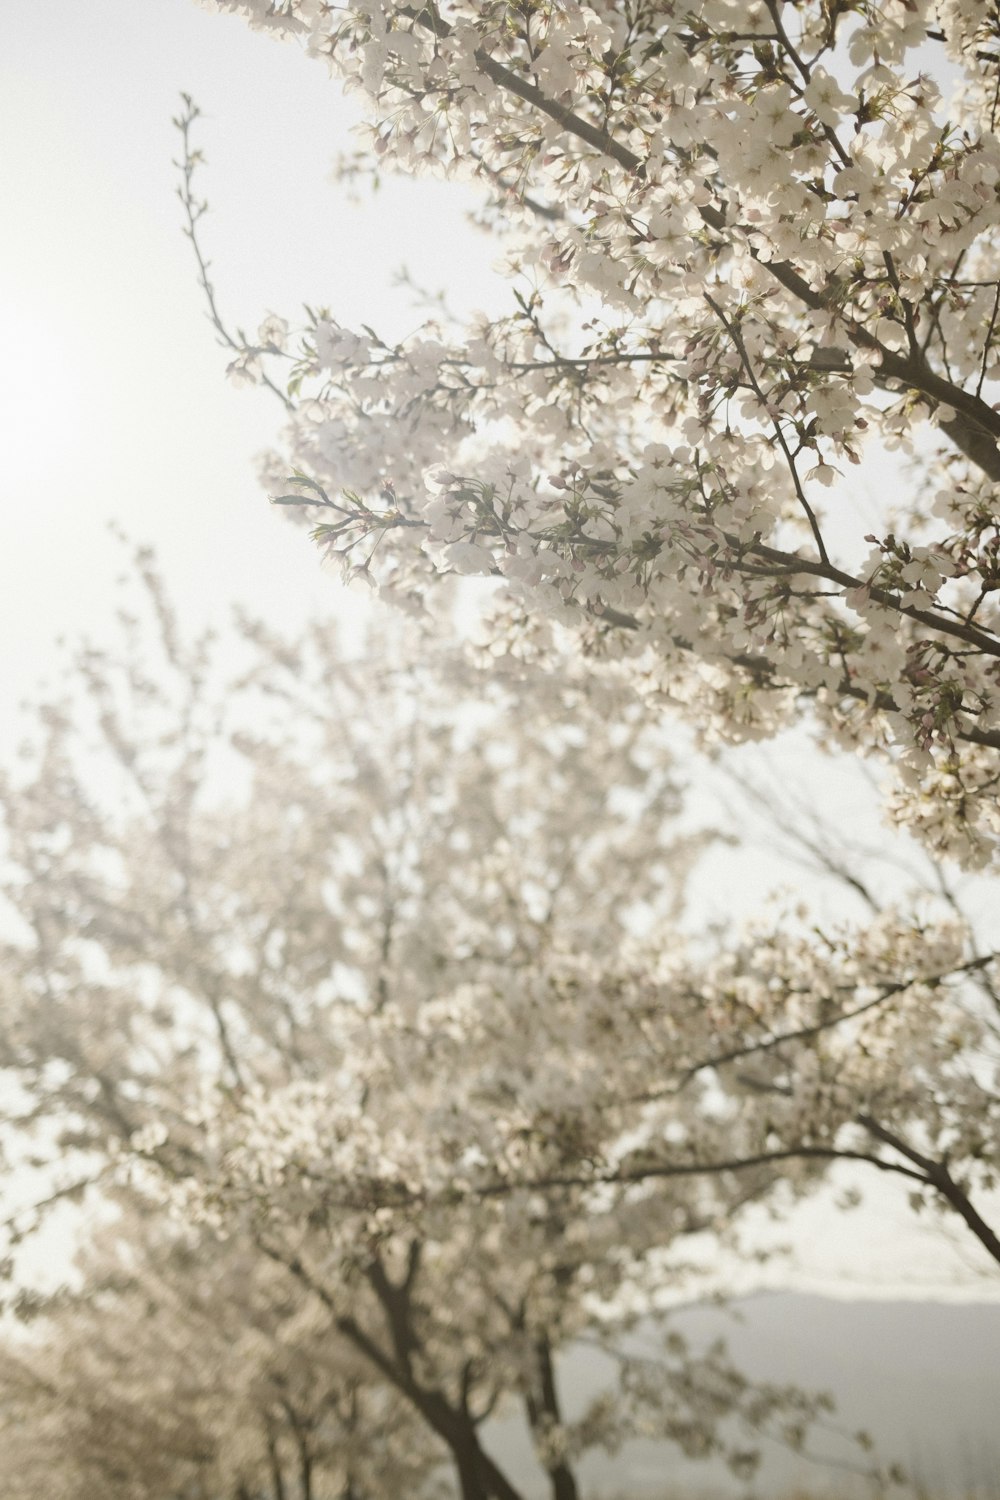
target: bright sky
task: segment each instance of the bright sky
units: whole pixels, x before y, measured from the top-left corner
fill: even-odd
[[[307,539],[266,505],[252,460],[281,430],[281,409],[267,392],[232,388],[222,375],[227,361],[206,318],[175,193],[178,138],[170,122],[185,89],[204,110],[197,137],[209,160],[199,183],[212,208],[202,227],[220,308],[229,322],[253,331],[269,310],[295,319],[303,301],[327,305],[344,324],[365,321],[399,334],[414,324],[406,294],[390,285],[404,261],[419,285],[445,289],[458,309],[500,306],[490,241],[465,222],[471,195],[454,184],[392,180],[360,206],[329,182],[332,159],[350,145],[354,111],[317,62],[186,0],[4,0],[0,34],[0,323],[6,338],[0,369],[0,490],[7,522],[0,557],[0,648],[3,664],[0,757],[16,739],[14,704],[58,671],[57,637],[112,630],[111,586],[124,560],[107,527],[112,519],[156,550],[183,619],[220,619],[237,598],[287,629],[323,611],[361,618],[371,602],[322,573]],[[816,1205],[800,1285],[858,1294],[864,1281],[883,1295],[941,1290],[987,1296],[985,1284],[913,1220],[901,1199],[882,1214],[850,1217]],[[720,915],[761,884],[761,851],[713,870],[713,895]],[[824,789],[831,808],[843,802],[842,784],[833,773]]]
[[[175,192],[178,137],[171,124],[183,88],[203,107],[198,139],[209,159],[200,184],[212,207],[203,229],[219,303],[229,323],[254,331],[267,310],[297,318],[303,301],[328,304],[341,321],[366,320],[401,333],[416,320],[391,277],[404,260],[418,282],[478,306],[490,296],[492,247],[464,218],[471,197],[453,185],[394,181],[360,207],[328,181],[334,154],[348,147],[356,112],[319,64],[225,16],[211,14],[186,0],[49,0],[43,17],[35,0],[5,0],[0,63],[0,325],[7,336],[0,374],[0,485],[7,522],[0,560],[0,605],[8,704],[53,668],[55,636],[107,624],[109,583],[120,569],[121,553],[106,530],[111,518],[158,551],[171,589],[186,614],[204,616],[237,596],[276,622],[293,623],[323,607],[363,611],[366,603],[320,572],[306,538],[266,505],[252,462],[280,430],[281,408],[267,392],[233,388],[222,376],[227,361],[207,320]]]

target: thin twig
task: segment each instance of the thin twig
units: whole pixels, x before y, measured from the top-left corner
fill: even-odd
[[[795,461],[786,439],[778,417],[772,415],[771,424],[783,453],[791,476],[797,497],[809,523],[822,563],[829,568],[830,561],[816,516],[805,495]],[[736,326],[707,291],[704,295],[706,301],[722,323],[736,348],[754,393],[767,410],[769,405],[753,369],[741,334]]]
[[[191,127],[202,112],[189,95],[181,94],[185,110],[172,121],[181,134],[183,150],[181,161],[175,163],[183,177],[177,192],[183,206],[186,221],[183,231],[191,243],[198,268],[198,281],[206,300],[209,318],[224,344],[239,355],[279,354],[277,348],[252,346],[231,333],[222,318],[215,299],[214,289],[208,274],[210,263],[205,257],[198,236],[197,225],[207,210],[207,200],[199,200],[192,189],[195,170],[205,162],[202,153],[191,146]],[[256,378],[280,400],[288,412],[296,410],[294,401],[261,369]]]

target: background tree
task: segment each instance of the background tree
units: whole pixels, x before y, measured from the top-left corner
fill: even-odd
[[[243,1243],[172,1226],[120,1193],[115,1220],[91,1235],[77,1262],[78,1285],[45,1297],[21,1297],[17,1308],[31,1326],[27,1338],[8,1338],[0,1358],[0,1422],[6,1455],[0,1493],[12,1497],[87,1500],[95,1494],[153,1500],[371,1500],[392,1494],[440,1494],[440,1463],[419,1423],[347,1345],[331,1336],[327,1317],[288,1274]]]
[[[277,35],[298,39],[364,98],[371,123],[350,171],[446,172],[486,183],[512,282],[510,315],[456,329],[443,317],[398,344],[317,311],[289,343],[287,325],[271,318],[253,343],[233,337],[233,376],[288,384],[288,458],[271,463],[266,482],[280,504],[310,504],[324,550],[406,599],[446,572],[500,576],[511,601],[500,629],[551,651],[551,626],[564,627],[588,651],[619,658],[642,693],[681,705],[709,741],[766,737],[806,713],[822,737],[889,760],[895,772],[890,811],[934,847],[976,867],[992,860],[997,831],[997,614],[997,371],[1000,10],[979,0],[718,0],[693,6],[633,0],[320,4],[311,0],[212,0]],[[846,493],[868,470],[885,495],[875,520],[855,521]],[[203,207],[191,188],[197,154],[187,142],[183,196],[193,235]],[[913,468],[884,485],[884,449],[913,454]]]
[[[465,1500],[518,1494],[480,1430],[501,1403],[520,1405],[555,1500],[575,1497],[578,1457],[644,1430],[747,1467],[762,1428],[798,1441],[822,1403],[797,1391],[750,1386],[718,1351],[702,1355],[669,1343],[654,1378],[624,1360],[621,1389],[570,1421],[559,1404],[558,1355],[581,1335],[617,1348],[623,1315],[653,1309],[678,1280],[677,1252],[693,1231],[736,1243],[743,1209],[783,1191],[810,1192],[838,1159],[903,1176],[997,1251],[980,1199],[996,1168],[990,991],[977,998],[963,981],[993,972],[954,912],[886,913],[852,929],[767,927],[740,938],[679,930],[686,876],[710,835],[673,830],[679,799],[661,729],[615,683],[508,668],[483,675],[427,635],[388,633],[365,660],[346,660],[325,630],[291,644],[244,620],[245,661],[235,682],[220,681],[210,642],[185,643],[149,559],[143,561],[157,636],[126,614],[121,652],[81,654],[76,689],[43,711],[25,766],[3,784],[8,900],[25,930],[4,945],[1,1061],[14,1088],[10,1122],[73,1185],[84,1180],[156,1215],[168,1206],[194,1243],[140,1237],[137,1287],[121,1291],[123,1329],[148,1272],[191,1287],[187,1327],[202,1320],[201,1287],[232,1277],[234,1302],[218,1309],[226,1334],[242,1318],[262,1319],[267,1339],[234,1420],[250,1423],[249,1476],[229,1459],[226,1482],[251,1484],[268,1460],[266,1416],[285,1305],[312,1309],[290,1355],[289,1382],[323,1354],[308,1401],[334,1400],[355,1360],[388,1400],[401,1401],[455,1468]],[[184,1466],[220,1464],[228,1452],[197,1381],[180,1420],[196,1451],[174,1455],[164,1434],[141,1446]],[[55,1337],[93,1357],[86,1298]],[[295,1407],[300,1426],[322,1413]],[[207,1249],[215,1229],[231,1248]]]

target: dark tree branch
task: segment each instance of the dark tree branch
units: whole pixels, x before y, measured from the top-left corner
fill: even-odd
[[[859,1123],[877,1140],[889,1146],[920,1169],[927,1184],[932,1186],[965,1223],[993,1259],[1000,1264],[1000,1238],[980,1215],[963,1187],[955,1180],[944,1161],[937,1161],[921,1153],[896,1133],[885,1127],[868,1114],[863,1113],[858,1116]]]

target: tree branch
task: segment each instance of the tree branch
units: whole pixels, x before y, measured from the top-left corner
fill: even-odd
[[[964,1222],[994,1260],[1000,1263],[1000,1239],[975,1208],[966,1192],[954,1179],[945,1163],[923,1155],[896,1133],[888,1129],[869,1115],[863,1113],[858,1116],[859,1121],[874,1138],[891,1147],[922,1170],[925,1182],[934,1187]]]

